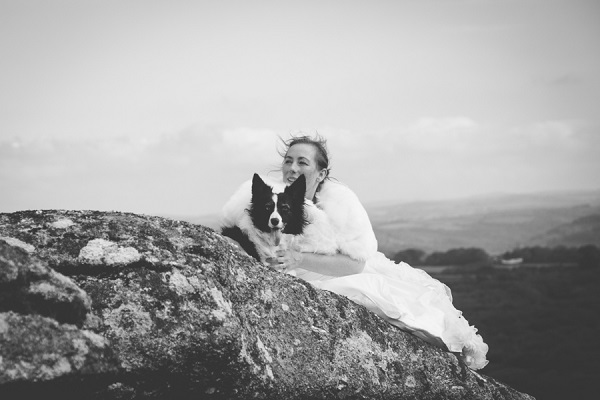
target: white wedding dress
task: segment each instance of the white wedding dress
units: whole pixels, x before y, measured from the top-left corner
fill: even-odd
[[[298,268],[291,273],[309,282],[315,287],[342,295],[374,312],[386,321],[448,351],[456,353],[472,370],[481,369],[487,364],[486,355],[488,347],[477,333],[477,329],[469,324],[460,311],[454,308],[450,289],[445,285],[422,270],[416,269],[405,263],[396,263],[377,251],[377,242],[368,215],[354,192],[341,183],[326,181],[316,195],[316,208],[309,200],[308,217],[312,224],[330,224],[322,227],[314,226],[305,233],[317,235],[321,232],[333,233],[336,251],[357,260],[365,261],[365,267],[362,273],[338,277],[329,276]],[[238,199],[233,198],[224,209],[224,219],[230,224],[235,223],[231,210],[239,210],[241,202],[238,194]],[[320,238],[306,239],[304,251],[313,251],[309,243],[321,243]],[[311,215],[325,213],[326,217]]]

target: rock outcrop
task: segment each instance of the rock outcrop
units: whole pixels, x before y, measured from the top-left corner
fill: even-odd
[[[532,399],[488,377],[473,372],[454,357],[382,321],[364,308],[336,294],[314,289],[310,284],[258,264],[211,229],[179,221],[127,213],[83,211],[26,211],[0,215],[0,399],[55,395],[69,399],[205,399]]]

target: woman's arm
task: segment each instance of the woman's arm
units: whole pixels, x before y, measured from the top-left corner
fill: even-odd
[[[298,252],[290,249],[286,251],[278,252],[276,257],[266,261],[274,268],[280,271],[285,272],[298,268],[310,271],[319,274],[331,276],[343,276],[361,273],[366,265],[365,261],[377,252],[377,242],[368,215],[355,193],[342,184],[327,182],[318,194],[317,211],[313,210],[312,218],[304,233],[304,240],[311,244],[306,251]],[[315,245],[308,239],[317,240],[322,240],[323,235],[330,235],[334,242],[337,252],[332,255],[330,251],[319,251]],[[300,249],[304,247],[306,242],[300,241]]]
[[[303,253],[292,251],[280,251],[277,258],[270,258],[267,261],[272,267],[281,272],[286,272],[293,269],[300,268],[325,275],[334,276],[343,276],[357,274],[363,271],[366,262],[353,259],[346,255],[340,253],[332,255],[319,254],[315,253]]]
[[[300,253],[302,258],[297,268],[301,268],[326,275],[335,276],[343,276],[361,273],[365,266],[365,261],[360,261],[353,259],[346,255],[340,253],[333,255],[327,255],[312,253]]]

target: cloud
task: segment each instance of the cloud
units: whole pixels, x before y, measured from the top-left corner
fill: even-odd
[[[274,130],[268,129],[258,129],[243,127],[242,128],[226,129],[221,132],[221,140],[212,147],[211,150],[215,156],[222,160],[236,165],[249,163],[253,164],[258,160],[262,161],[267,160],[276,161],[278,158],[276,148],[278,141],[278,135]]]
[[[576,146],[579,142],[576,132],[578,128],[576,122],[555,120],[543,121],[513,128],[509,133],[512,137],[513,141],[521,143],[522,146],[537,150],[557,149],[563,151],[567,150]]]
[[[415,151],[432,152],[464,151],[470,149],[474,141],[477,141],[477,135],[482,133],[478,124],[472,120],[466,117],[441,118],[440,119],[430,118],[422,118],[412,124],[401,134],[398,137],[399,144],[407,147]]]
[[[0,141],[0,187],[11,188],[0,200],[0,211],[27,208],[60,208],[113,209],[152,213],[169,211],[172,207],[186,214],[191,209],[212,209],[225,202],[227,194],[223,191],[231,192],[254,172],[266,173],[280,163],[276,150],[277,136],[274,131],[263,129],[193,126],[175,133],[150,138],[120,137],[73,140],[44,138],[31,140],[16,139]]]
[[[533,122],[516,126],[493,126],[468,117],[458,116],[446,118],[422,118],[395,129],[362,136],[355,142],[362,148],[363,156],[352,160],[336,147],[332,147],[336,161],[334,171],[338,177],[356,190],[363,201],[376,201],[380,199],[420,199],[458,197],[502,191],[526,191],[589,188],[598,187],[595,175],[600,168],[600,160],[594,153],[600,146],[600,138],[597,127],[590,123],[572,120],[550,120]]]
[[[584,77],[580,74],[573,72],[564,72],[562,73],[556,73],[552,75],[547,74],[538,76],[533,79],[533,84],[539,86],[559,89],[560,88],[565,88],[577,86],[582,86],[586,83]]]
[[[74,171],[83,166],[94,168],[113,168],[119,165],[137,165],[141,167],[160,168],[175,165],[196,165],[200,163],[214,162],[216,167],[227,165],[237,166],[247,164],[263,163],[267,160],[276,162],[279,157],[276,150],[278,139],[277,133],[271,129],[235,128],[221,128],[192,126],[176,133],[149,138],[128,136],[76,140],[39,138],[30,140],[16,139],[0,141],[0,154],[2,163],[17,164],[31,163],[32,168],[37,165],[41,171],[49,162],[72,166]]]
[[[383,133],[378,136],[377,140],[386,144],[388,150],[400,152],[405,155],[414,154],[424,157],[456,156],[469,157],[501,157],[508,154],[517,154],[520,158],[526,154],[542,153],[550,151],[563,152],[575,151],[586,145],[587,140],[582,134],[589,130],[588,125],[582,121],[570,120],[554,120],[538,121],[516,126],[493,126],[478,122],[471,118],[458,116],[447,118],[422,118],[396,130]]]
[[[6,188],[0,198],[0,211],[35,208],[112,209],[137,212],[197,215],[218,210],[240,183],[250,178],[253,172],[268,173],[277,169],[281,161],[277,152],[280,136],[287,139],[288,133],[266,128],[201,126],[197,125],[171,134],[147,138],[120,137],[79,140],[38,139],[29,141],[16,139],[0,141],[0,187]],[[463,116],[445,118],[422,118],[392,130],[366,132],[328,127],[315,130],[327,139],[332,158],[333,176],[353,188],[364,202],[382,199],[419,199],[457,197],[492,191],[538,190],[597,186],[597,172],[600,168],[600,161],[595,153],[600,146],[599,126],[581,121],[565,120],[539,121],[512,127],[491,126]]]
[[[558,76],[553,79],[549,80],[549,84],[553,85],[562,86],[578,85],[582,83],[583,80],[580,76],[573,73],[565,73],[565,74]]]

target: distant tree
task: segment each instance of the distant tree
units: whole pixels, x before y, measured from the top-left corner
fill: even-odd
[[[571,248],[564,246],[559,246],[552,248],[551,257],[554,262],[563,263],[573,262],[573,261],[578,259],[578,254],[577,249]]]
[[[404,262],[409,264],[413,266],[423,265],[423,260],[425,257],[425,252],[419,249],[413,248],[408,249],[397,252],[393,257],[394,262]]]
[[[594,246],[591,245],[578,248],[574,248],[562,246],[558,246],[550,248],[540,246],[519,248],[505,253],[501,257],[505,259],[516,258],[522,258],[525,263],[576,263],[588,265],[593,264],[595,251],[599,250]]]
[[[445,252],[435,252],[426,257],[424,261],[425,265],[455,265],[459,266],[468,265],[485,265],[490,264],[491,258],[485,251],[479,248],[457,248],[455,249],[451,249]]]
[[[580,267],[587,268],[596,268],[600,267],[600,249],[593,245],[588,245],[577,248],[578,257],[578,263]]]

